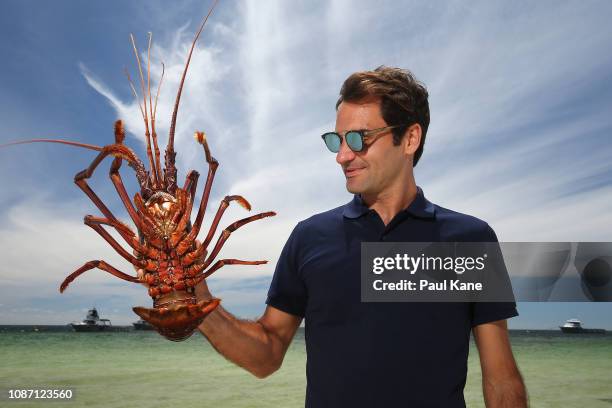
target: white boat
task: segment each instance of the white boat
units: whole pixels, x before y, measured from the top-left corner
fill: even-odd
[[[141,319],[136,322],[132,323],[134,327],[135,330],[154,330],[154,328],[151,324],[146,321],[142,319]]]
[[[603,329],[591,329],[583,328],[580,320],[576,319],[569,319],[563,326],[559,326],[563,333],[570,333],[593,334],[603,334],[607,331]]]
[[[89,310],[84,320],[78,323],[70,323],[73,329],[78,332],[95,332],[105,330],[112,328],[111,323],[109,319],[101,319],[95,307]]]

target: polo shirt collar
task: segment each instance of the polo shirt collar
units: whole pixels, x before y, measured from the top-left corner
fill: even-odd
[[[424,194],[421,188],[417,186],[417,193],[415,198],[408,207],[401,211],[406,212],[418,218],[435,218],[435,208],[433,204],[425,198]],[[355,194],[352,201],[345,205],[343,211],[344,217],[352,219],[358,218],[370,211],[369,207],[366,206],[359,194]]]

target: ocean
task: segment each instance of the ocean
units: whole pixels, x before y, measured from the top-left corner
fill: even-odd
[[[303,407],[305,392],[305,367],[306,357],[303,328],[298,331],[280,370],[265,380],[258,379],[219,356],[198,332],[184,342],[176,343],[166,340],[154,332],[140,331],[77,333],[58,327],[52,328],[40,326],[34,332],[32,326],[14,327],[0,326],[0,406],[39,407],[45,405],[60,407],[205,407],[237,408],[242,407]],[[513,350],[528,389],[532,407],[551,407],[612,408],[612,334],[598,335],[569,335],[554,331],[510,331]],[[472,342],[470,350],[468,376],[465,392],[467,407],[483,407],[480,369],[476,347]],[[7,393],[11,389],[72,389],[73,397],[71,401],[32,400],[10,400]]]

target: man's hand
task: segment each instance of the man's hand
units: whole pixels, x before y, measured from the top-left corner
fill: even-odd
[[[520,374],[513,356],[509,340],[506,319],[474,326],[473,331],[480,356],[483,390],[486,408],[520,408],[527,407],[527,393]]]
[[[220,354],[260,378],[270,375],[280,367],[290,343],[303,318],[283,312],[268,305],[263,316],[256,321],[237,319],[220,305],[207,316],[199,327],[200,331]],[[209,300],[214,297],[209,290],[206,280],[203,280],[195,286],[195,296],[198,301]],[[138,276],[141,280],[144,275],[144,270],[135,267]],[[194,263],[203,262],[203,258]],[[148,286],[143,281],[143,285]]]
[[[205,279],[198,283],[195,287],[195,293],[197,301],[205,300],[209,300],[213,298],[212,294],[210,292],[207,284]]]

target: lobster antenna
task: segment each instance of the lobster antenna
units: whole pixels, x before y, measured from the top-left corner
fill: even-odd
[[[132,91],[137,102],[142,116],[144,121],[144,112],[142,107],[139,102],[137,92],[136,90],[129,74],[129,72],[125,66],[124,68],[124,72],[127,78],[130,85]]]
[[[145,130],[147,137],[149,134],[148,117],[145,88],[143,72],[142,71],[142,67],[139,55],[137,49],[134,36],[130,32],[130,37],[134,52],[137,62],[140,76],[142,93],[143,93],[144,112]]]
[[[35,143],[53,143],[64,144],[72,146],[79,147],[91,150],[102,151],[103,147],[98,146],[94,145],[76,142],[64,140],[56,139],[32,139],[28,140],[11,142],[3,144],[0,144],[0,149],[3,148],[16,145]]]
[[[165,66],[162,61],[162,71],[157,90],[156,95],[154,107],[151,120],[153,138],[155,154],[155,158],[156,164],[160,177],[161,177],[161,172],[160,153],[158,145],[157,137],[155,129],[156,112],[159,94],[165,71]]]
[[[150,52],[152,40],[152,32],[148,32],[149,39],[148,43],[147,54],[147,88],[149,100],[149,108],[151,120],[153,120],[151,97],[150,76]]]
[[[194,48],[197,41],[209,17],[217,4],[218,0],[215,0],[208,13],[201,24],[192,43],[185,66],[180,83],[174,107],[169,134],[169,138],[166,153],[169,157],[174,153],[174,148],[173,148],[177,114],[179,105],[184,82]]]
[[[157,104],[161,86],[163,79],[165,71],[165,65],[162,61],[161,63],[162,67],[162,72],[159,83],[158,82],[158,87],[156,95],[153,113],[153,119],[157,118],[156,117]]]
[[[147,100],[147,96],[145,91],[144,76],[142,70],[142,66],[138,52],[133,34],[130,33],[130,36],[135,56],[136,57],[140,75],[142,92],[143,93],[144,111],[145,137],[147,144],[147,156],[148,156],[153,176],[155,176],[155,166],[154,168],[152,153],[151,148],[150,133],[148,121]]]
[[[150,54],[152,39],[152,32],[148,32],[149,38],[147,52],[147,88],[149,100],[149,107],[151,122],[151,136],[153,140],[154,149],[157,157],[158,154],[157,137],[155,130],[154,122],[152,101],[150,81]],[[153,171],[155,179],[155,183],[158,187],[161,185],[160,172],[161,171],[158,163],[152,163],[153,167]]]

